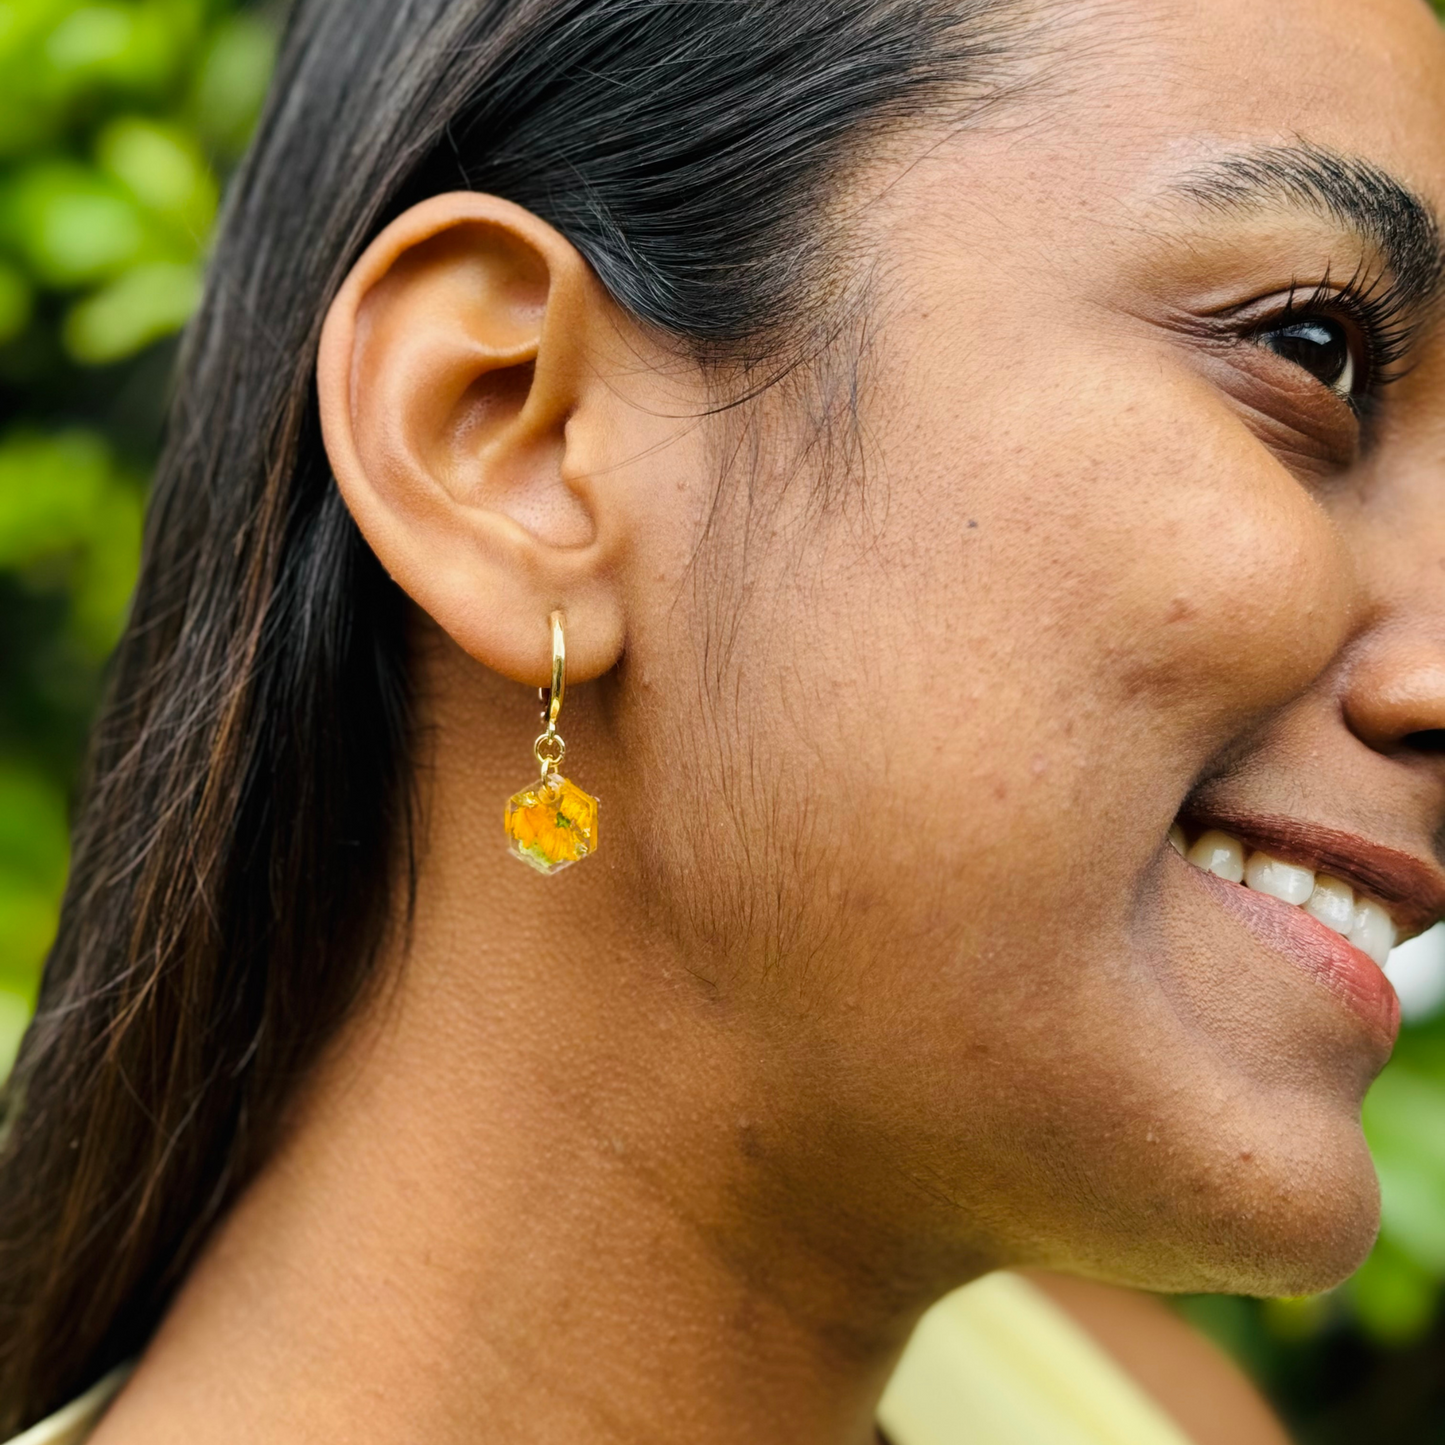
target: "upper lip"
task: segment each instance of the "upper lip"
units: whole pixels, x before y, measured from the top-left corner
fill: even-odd
[[[1203,809],[1187,809],[1182,820],[1194,827],[1217,828],[1237,836],[1255,849],[1321,873],[1339,877],[1386,907],[1404,938],[1422,932],[1445,916],[1445,872],[1439,865],[1408,853],[1333,827],[1285,817],[1214,806]]]

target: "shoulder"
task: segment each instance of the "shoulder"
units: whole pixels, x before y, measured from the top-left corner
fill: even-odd
[[[1035,1272],[1028,1277],[1034,1286],[1082,1328],[1185,1430],[1194,1445],[1288,1445],[1288,1436],[1257,1389],[1232,1360],[1155,1296],[1063,1276]]]
[[[1289,1445],[1267,1407],[1236,1368],[1154,1298],[1083,1282],[1001,1272],[948,1296],[924,1316],[901,1360],[880,1407],[880,1421],[893,1445],[1013,1445],[1022,1440],[1075,1445]]]
[[[56,1413],[10,1440],[7,1445],[81,1445],[91,1435],[104,1412],[129,1377],[133,1366],[127,1365],[113,1371],[85,1393]]]

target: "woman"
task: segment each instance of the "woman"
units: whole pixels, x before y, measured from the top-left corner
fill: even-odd
[[[1059,11],[1013,0],[303,0],[292,19],[271,107],[232,196],[206,303],[190,334],[133,617],[98,731],[62,926],[14,1086],[0,1210],[0,1398],[20,1428],[135,1356],[140,1363],[94,1441],[513,1440],[865,1441],[913,1325],[947,1291],[1004,1266],[1034,1266],[1149,1289],[1305,1293],[1344,1278],[1372,1243],[1378,1204],[1358,1104],[1393,1043],[1397,1006],[1377,964],[1443,911],[1445,652],[1440,206],[1445,202],[1445,44],[1420,0],[1103,0]],[[564,704],[537,740],[535,689]]]

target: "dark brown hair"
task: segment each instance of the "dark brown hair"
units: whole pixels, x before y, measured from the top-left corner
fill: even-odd
[[[1010,45],[1009,6],[998,0],[301,0],[290,21],[269,106],[230,196],[204,303],[186,338],[165,453],[155,481],[138,592],[97,727],[75,832],[73,868],[35,1019],[6,1095],[0,1182],[0,1434],[26,1425],[141,1348],[211,1228],[266,1155],[287,1098],[364,988],[410,852],[409,695],[402,598],[362,541],[334,488],[320,439],[313,376],[319,328],[330,299],[369,238],[412,200],[457,186],[488,190],[526,206],[562,230],[631,313],[708,359],[774,354],[780,317],[802,317],[829,260],[816,214],[849,151],[868,130],[986,94]]]

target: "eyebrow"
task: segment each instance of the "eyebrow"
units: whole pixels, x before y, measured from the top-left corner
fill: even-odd
[[[1401,301],[1418,308],[1439,296],[1445,276],[1440,225],[1431,206],[1391,174],[1370,161],[1304,143],[1266,146],[1227,155],[1186,176],[1174,189],[1203,206],[1219,213],[1280,209],[1306,210],[1337,223],[1378,248],[1392,273]]]

